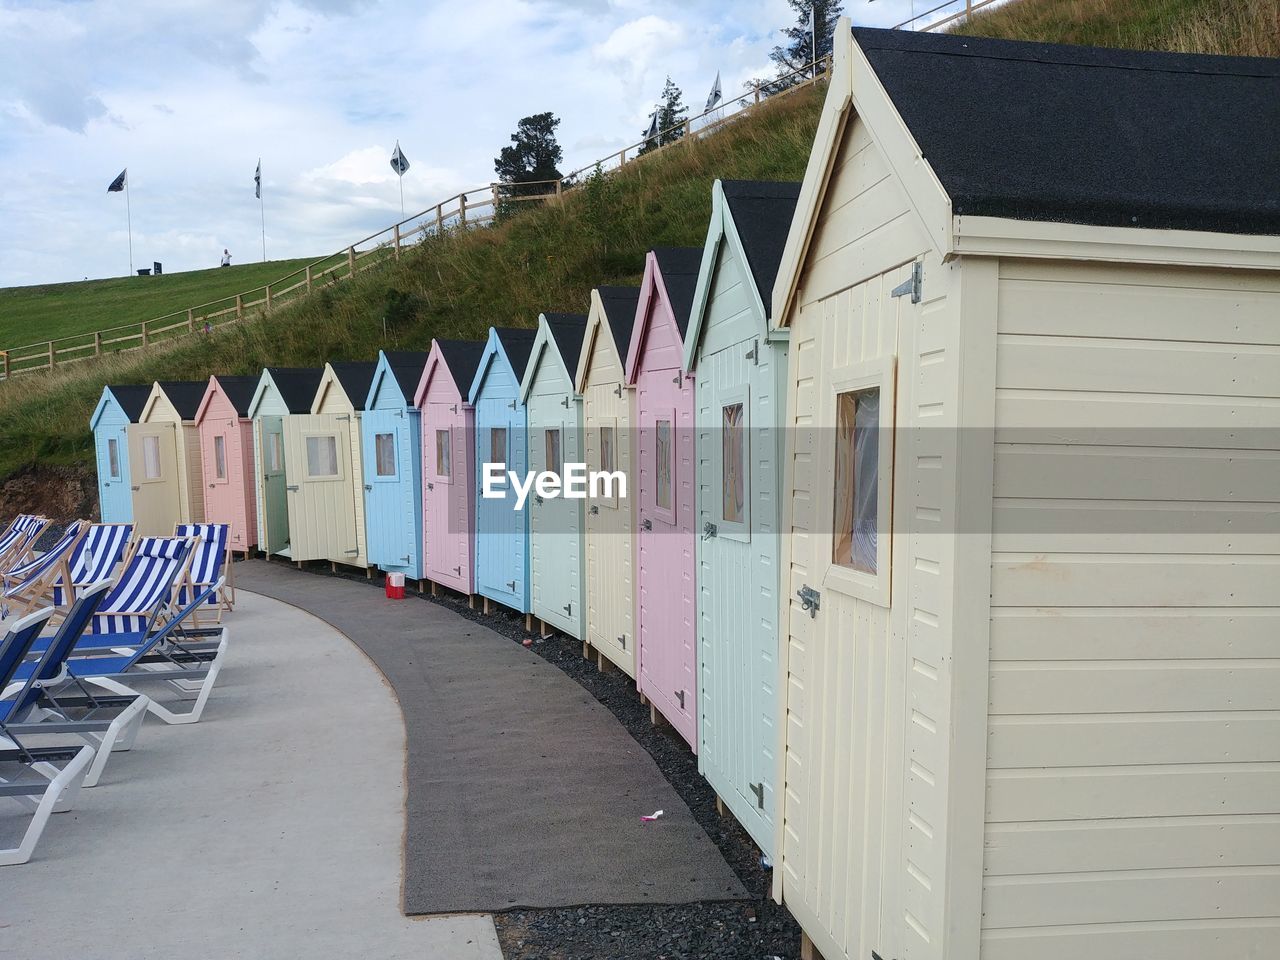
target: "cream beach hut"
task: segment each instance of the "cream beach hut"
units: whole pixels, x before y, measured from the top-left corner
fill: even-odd
[[[287,465],[284,442],[284,420],[291,415],[309,415],[324,368],[294,368],[268,367],[263,370],[249,408],[253,431],[255,495],[259,549],[268,556],[275,555],[290,557]]]
[[[323,560],[368,569],[364,515],[364,475],[361,454],[360,419],[377,364],[373,363],[327,363],[308,414],[287,416],[284,423],[291,559],[300,564],[310,560]]]
[[[712,212],[684,348],[685,369],[696,374],[695,396],[697,515],[698,758],[700,771],[764,852],[772,853],[777,724],[779,537],[787,362],[786,330],[770,329],[769,318],[773,286],[799,191],[799,184],[716,180],[712,189]]]
[[[250,376],[211,376],[195,419],[200,438],[202,471],[205,484],[205,520],[210,523],[226,523],[229,529],[228,549],[247,553],[258,542],[256,501],[253,468],[253,427],[248,412],[259,378]]]
[[[533,350],[523,376],[520,397],[526,407],[530,472],[548,472],[565,479],[564,464],[583,463],[581,398],[573,386],[587,321],[586,315],[553,313],[540,315]],[[534,492],[530,497],[530,548],[531,612],[541,622],[545,636],[550,626],[578,640],[582,639],[584,580],[582,573],[583,524],[586,501],[563,496],[543,497]]]
[[[188,382],[165,381],[154,383],[137,423],[127,427],[136,536],[171,536],[176,523],[200,523],[204,521],[204,494],[199,435],[195,417],[207,386],[206,381]]]
[[[1280,546],[1280,162],[1261,130],[1280,130],[1280,64],[1270,61],[1052,46],[957,36],[855,29],[839,24],[828,96],[774,291],[773,319],[790,333],[786,526],[774,889],[824,958],[1136,958],[1258,957],[1280,955],[1280,609],[1276,588]]]
[[[640,292],[636,287],[603,286],[592,290],[588,320],[575,376],[576,391],[583,397],[584,447],[588,469],[631,474],[632,444],[633,390],[626,385],[625,361]],[[611,663],[634,679],[635,657],[633,535],[635,518],[633,490],[628,486],[628,497],[596,498],[586,508],[584,545],[585,607],[584,655],[594,649],[600,669]]]

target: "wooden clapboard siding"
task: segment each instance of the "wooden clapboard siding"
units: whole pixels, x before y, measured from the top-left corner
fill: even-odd
[[[365,502],[363,494],[364,478],[360,424],[362,414],[356,410],[353,400],[347,397],[331,367],[326,367],[313,408],[313,413],[330,417],[346,446],[344,455],[348,463],[347,481],[351,489],[350,512],[352,526],[351,537],[344,538],[344,543],[354,542],[354,546],[337,551],[326,558],[334,562],[360,567],[368,566]]]
[[[99,497],[99,516],[103,523],[129,523],[133,522],[132,485],[127,427],[131,421],[108,387],[104,387],[102,396],[91,422],[94,437]],[[109,445],[114,439],[116,448],[116,475],[112,477]]]
[[[405,396],[385,354],[380,357],[369,400],[360,418],[361,449],[365,475],[363,495],[365,509],[368,561],[385,571],[402,573],[415,581],[423,578],[422,462],[420,414],[411,397]],[[395,477],[377,477],[375,437],[379,434],[390,434],[394,439]]]
[[[266,473],[267,461],[266,434],[274,430],[282,433],[282,468],[285,468],[283,449],[283,421],[291,414],[268,370],[264,370],[251,412],[253,428],[253,450],[252,467],[254,474],[255,506],[260,549],[269,555],[276,553],[285,548],[289,541],[288,514],[287,471],[283,482],[269,483]]]
[[[1277,275],[1001,260],[999,284],[986,851],[983,960],[1152,957],[1269,956],[1280,950],[1280,596],[1280,285]]]

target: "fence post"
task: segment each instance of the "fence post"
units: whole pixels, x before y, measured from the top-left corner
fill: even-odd
[[[401,235],[400,224],[398,223],[394,225],[394,243],[395,245],[394,256],[397,261],[400,259]]]
[[[146,324],[146,320],[141,323],[141,344],[144,348],[148,346],[148,333]]]
[[[689,136],[691,132],[691,120],[686,118],[683,125],[684,129],[682,136]]]
[[[272,297],[270,285],[269,284],[265,286],[265,300],[264,313],[269,313],[272,308]]]
[[[56,360],[54,341],[50,340],[48,344],[48,364],[50,369],[52,370],[55,364]]]
[[[7,381],[10,375],[10,355],[8,351],[4,351],[1,355],[3,359],[3,369],[4,377]]]
[[[624,166],[627,162],[627,151],[624,147],[620,152],[620,166]]]
[[[236,294],[235,301],[236,318],[240,320],[243,316],[243,303],[241,294]]]
[[[492,210],[494,219],[496,220],[498,214],[500,199],[500,191],[498,183],[491,183],[492,197]]]
[[[465,194],[459,194],[460,210],[460,222],[463,227],[466,227],[467,198]]]
[[[102,338],[101,332],[95,332],[94,337],[94,356],[101,356]]]
[[[189,307],[187,310],[187,320],[188,332],[194,333],[195,328],[194,313],[193,308]]]
[[[350,246],[347,251],[348,257],[349,277],[354,276],[355,270],[355,253],[354,246]]]
[[[306,289],[309,294],[312,290],[312,267],[309,263],[305,268],[305,275]]]
[[[760,101],[760,85],[757,83],[753,84],[754,94],[754,101],[757,105]]]
[[[436,223],[437,235],[441,235],[443,232],[443,221],[442,204],[438,203],[436,209]]]

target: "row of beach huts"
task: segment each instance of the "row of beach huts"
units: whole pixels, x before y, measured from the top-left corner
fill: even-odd
[[[230,523],[233,548],[379,570],[485,598],[582,641],[586,650],[635,679],[640,693],[697,752],[701,772],[774,864],[774,892],[805,929],[807,950],[829,958],[1120,958],[1280,955],[1280,165],[1280,70],[1273,61],[1112,51],[851,28],[841,21],[825,107],[803,184],[716,181],[705,246],[649,252],[640,288],[597,287],[585,315],[542,314],[535,329],[490,329],[486,342],[433,341],[429,353],[382,352],[376,361],[104,390],[94,417],[103,520],[132,520],[143,534],[202,520]],[[628,493],[575,500],[532,492],[522,509],[478,495],[487,462],[523,473],[578,463],[628,476]]]

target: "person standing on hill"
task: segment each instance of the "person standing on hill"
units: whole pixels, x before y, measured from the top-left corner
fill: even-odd
[[[224,248],[224,252],[221,261],[221,267],[229,267],[231,264],[231,256],[228,249]]]

